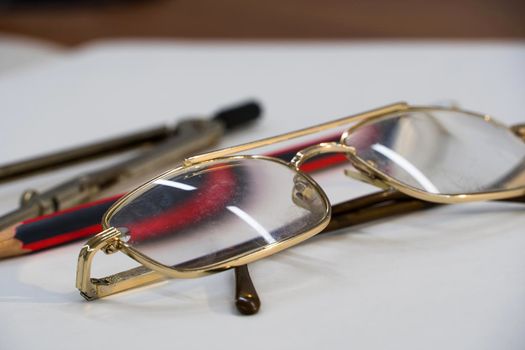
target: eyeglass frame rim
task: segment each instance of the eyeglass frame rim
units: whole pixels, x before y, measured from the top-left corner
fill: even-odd
[[[167,276],[173,278],[190,278],[206,276],[210,274],[253,262],[298,244],[320,232],[328,225],[331,217],[331,204],[326,194],[322,188],[309,174],[302,172],[290,163],[275,157],[260,155],[235,155],[237,156],[222,157],[204,161],[187,166],[183,165],[168,171],[154,178],[132,191],[112,205],[104,215],[102,221],[102,225],[105,230],[112,228],[109,222],[110,217],[117,211],[126,204],[127,200],[133,200],[136,194],[141,195],[144,190],[152,185],[155,180],[172,175],[176,175],[192,166],[220,161],[241,160],[252,159],[257,160],[270,161],[285,166],[291,170],[307,179],[315,188],[318,194],[320,194],[325,208],[322,218],[316,226],[306,231],[278,242],[272,243],[254,251],[247,252],[227,259],[220,262],[211,264],[197,268],[178,268],[163,264],[149,257],[125,242],[122,241],[119,248],[122,252],[149,268],[163,273]]]
[[[392,188],[411,197],[429,202],[444,204],[457,204],[476,201],[486,201],[506,199],[525,195],[525,186],[515,188],[506,190],[493,191],[465,194],[443,194],[424,191],[404,183],[383,172],[370,164],[363,159],[355,152],[351,152],[346,155],[355,168],[361,172],[372,184],[377,181],[382,182],[385,187]],[[522,141],[520,137],[514,133],[510,127],[496,120],[491,116],[487,114],[483,114],[455,107],[429,106],[409,106],[409,109],[390,114],[369,118],[359,122],[345,130],[340,139],[339,143],[344,144],[345,139],[356,130],[375,121],[375,120],[387,116],[395,117],[395,113],[399,113],[409,111],[454,111],[466,114],[482,119],[486,122],[505,129],[511,134],[519,140]]]
[[[247,264],[278,252],[301,242],[320,232],[328,225],[331,215],[331,205],[324,191],[309,175],[299,170],[299,162],[290,161],[286,162],[277,158],[254,155],[234,155],[241,152],[262,147],[354,123],[342,134],[340,143],[335,145],[348,147],[344,150],[352,164],[373,182],[377,180],[392,188],[415,198],[438,203],[456,203],[477,200],[488,200],[509,198],[525,194],[525,187],[515,190],[499,191],[495,193],[484,193],[464,195],[445,195],[433,194],[412,188],[388,176],[358,157],[352,147],[346,146],[342,143],[348,132],[374,120],[388,115],[411,110],[452,110],[480,117],[512,132],[508,126],[495,121],[490,116],[455,108],[427,106],[411,106],[403,101],[307,128],[244,144],[202,154],[185,159],[181,166],[167,171],[135,189],[119,200],[105,213],[102,225],[106,229],[88,241],[81,251],[77,271],[77,286],[85,297],[89,300],[115,293],[127,289],[166,278],[188,278],[199,277],[231,268]],[[129,199],[156,180],[192,166],[212,161],[243,158],[264,159],[276,162],[291,168],[307,178],[322,196],[327,210],[323,220],[316,227],[280,242],[273,243],[255,251],[233,257],[224,261],[196,269],[178,269],[157,262],[126,243],[122,233],[109,225],[109,217]],[[97,250],[102,250],[108,254],[120,251],[129,256],[150,270],[154,278],[148,278],[143,274],[131,277],[138,277],[137,282],[123,289],[116,286],[112,288],[106,284],[100,289],[93,285],[90,276],[91,261]],[[114,276],[125,274],[133,269],[118,273]]]

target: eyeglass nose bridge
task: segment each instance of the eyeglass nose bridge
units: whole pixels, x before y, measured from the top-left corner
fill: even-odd
[[[355,148],[341,143],[335,142],[330,142],[328,143],[322,143],[308,147],[297,152],[290,162],[292,166],[293,166],[297,169],[309,159],[322,154],[333,153],[349,153],[355,156],[356,152]]]

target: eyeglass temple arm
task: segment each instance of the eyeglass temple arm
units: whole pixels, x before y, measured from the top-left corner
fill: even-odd
[[[337,212],[332,217],[330,224],[320,233],[325,233],[340,229],[381,219],[397,215],[406,214],[443,205],[429,202],[413,198],[397,191],[382,191],[333,206],[333,212]],[[503,199],[498,201],[525,203],[525,196]]]

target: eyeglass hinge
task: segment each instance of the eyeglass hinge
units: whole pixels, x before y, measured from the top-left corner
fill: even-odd
[[[87,300],[97,299],[97,285],[99,281],[91,278],[91,267],[92,261],[96,253],[101,250],[107,254],[111,254],[115,252],[119,249],[121,243],[119,238],[124,234],[115,228],[112,227],[105,230],[88,240],[79,254],[76,281],[76,286]]]

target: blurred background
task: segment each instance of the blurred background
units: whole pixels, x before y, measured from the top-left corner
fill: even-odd
[[[394,1],[387,0],[313,1],[290,0],[280,1],[226,0],[222,1],[204,0],[129,0],[0,0],[0,32],[18,34],[47,40],[64,45],[77,45],[94,39],[131,37],[154,38],[213,39],[296,39],[397,38],[466,38],[485,39],[525,37],[525,2],[521,0],[456,0],[426,1],[416,0]]]

